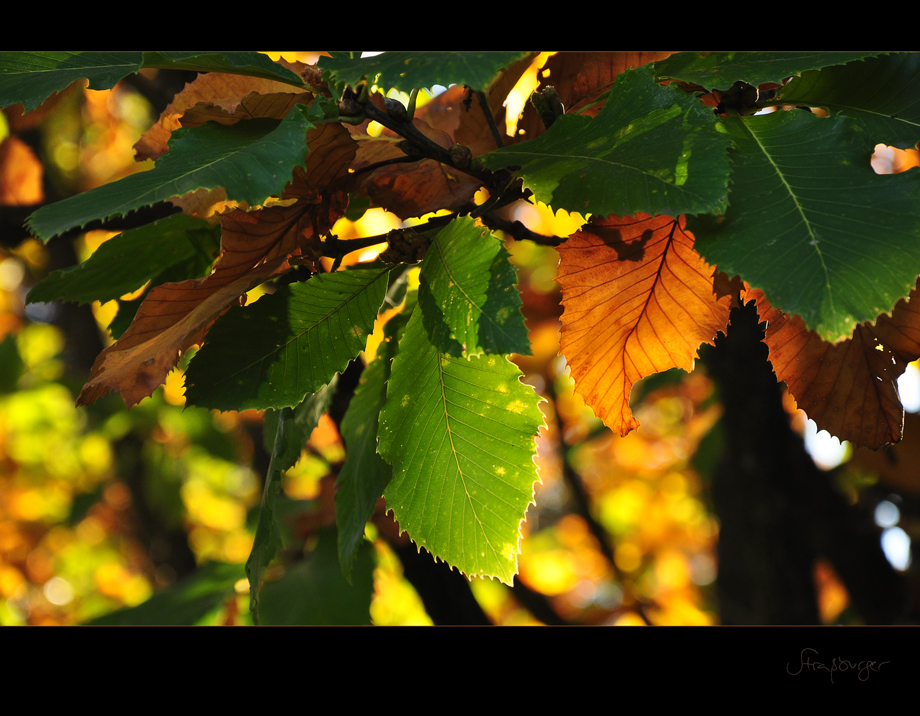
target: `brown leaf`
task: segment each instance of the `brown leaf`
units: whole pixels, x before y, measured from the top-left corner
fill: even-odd
[[[329,123],[310,129],[307,134],[308,151],[305,169],[295,168],[293,181],[287,186],[282,194],[282,199],[301,198],[314,202],[318,200],[319,194],[349,175],[349,170],[356,157],[359,146],[347,129],[338,123]]]
[[[890,445],[882,449],[870,449],[861,447],[853,451],[848,465],[868,473],[876,473],[885,488],[902,494],[909,493],[920,497],[920,473],[916,469],[920,459],[920,414],[906,412],[904,418],[904,434],[908,437],[895,445]]]
[[[485,115],[479,103],[475,100],[467,107],[463,104],[468,92],[462,86],[454,85],[434,98],[419,111],[418,115],[430,126],[450,137],[452,141],[469,147],[474,157],[495,149],[496,145]],[[496,121],[500,128],[503,124],[503,112]]]
[[[560,260],[557,280],[562,286],[561,349],[569,363],[576,390],[607,426],[623,436],[640,425],[629,409],[629,397],[633,384],[643,377],[675,367],[691,372],[700,344],[713,342],[717,333],[725,330],[732,301],[732,284],[703,260],[693,248],[693,236],[683,230],[685,219],[639,214],[634,217],[595,218],[559,248]]]
[[[767,322],[765,341],[769,349],[769,358],[779,381],[784,381],[799,407],[822,429],[841,440],[848,440],[855,445],[874,449],[900,440],[903,429],[904,413],[897,390],[897,380],[910,362],[920,357],[920,301],[916,300],[916,287],[907,300],[898,301],[890,316],[882,313],[874,325],[868,322],[858,325],[851,338],[835,344],[828,343],[806,327],[800,316],[786,314],[772,307],[760,289],[747,289],[743,294],[743,301],[755,300],[760,319]]]
[[[210,275],[203,278],[165,284],[152,289],[142,303],[132,324],[117,342],[105,349],[96,359],[90,378],[77,399],[77,405],[87,405],[112,390],[120,392],[128,408],[148,396],[164,382],[168,373],[191,346],[200,344],[214,320],[253,287],[287,270],[289,257],[307,249],[318,225],[326,228],[344,211],[345,199],[339,199],[331,204],[300,201],[290,206],[276,206],[250,213],[237,210],[221,217],[222,230],[221,253]]]
[[[283,119],[296,104],[307,104],[312,99],[312,95],[308,93],[279,92],[266,94],[253,91],[243,97],[198,103],[186,112],[180,119],[181,127],[198,127],[209,121],[213,121],[228,126],[245,119],[262,118]]]
[[[355,173],[354,191],[365,193],[373,203],[404,219],[418,216],[441,209],[454,209],[472,200],[482,183],[472,177],[432,160],[390,164],[374,168],[378,164],[407,156],[397,147],[397,140],[387,137],[371,138],[358,136],[359,151],[352,167]],[[434,129],[417,119],[415,125],[431,139],[447,149],[452,143],[450,136]]]

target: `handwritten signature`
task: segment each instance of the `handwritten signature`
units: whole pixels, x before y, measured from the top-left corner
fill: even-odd
[[[794,676],[799,674],[806,668],[812,671],[826,671],[830,672],[831,683],[833,683],[834,673],[838,671],[856,670],[859,681],[866,681],[872,672],[878,672],[881,666],[892,662],[888,661],[879,662],[875,661],[866,661],[854,662],[839,658],[834,658],[829,665],[820,661],[813,661],[811,656],[806,656],[806,652],[812,652],[817,655],[817,650],[810,648],[804,648],[800,654],[800,665],[798,671],[792,672],[787,662],[787,673]]]

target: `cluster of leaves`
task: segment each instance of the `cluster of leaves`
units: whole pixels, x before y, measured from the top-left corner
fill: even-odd
[[[183,211],[122,233],[80,266],[53,274],[29,294],[32,302],[110,300],[149,285],[138,304],[121,303],[123,333],[99,357],[77,402],[85,405],[114,390],[131,406],[152,393],[185,353],[200,345],[187,370],[187,403],[217,410],[277,410],[276,434],[256,542],[248,566],[255,608],[264,571],[279,545],[273,510],[280,479],[332,398],[337,375],[364,350],[381,317],[383,336],[341,423],[347,453],[336,498],[340,563],[348,575],[367,521],[380,495],[413,541],[465,573],[511,581],[516,571],[521,522],[535,492],[535,437],[543,424],[538,398],[508,356],[530,352],[513,265],[495,231],[559,246],[563,304],[561,345],[579,393],[611,429],[623,435],[639,426],[628,405],[632,387],[640,378],[672,368],[692,370],[699,346],[727,330],[731,306],[752,300],[768,326],[765,340],[777,376],[822,430],[871,448],[899,439],[904,421],[895,379],[920,353],[920,320],[910,301],[920,270],[919,174],[876,175],[869,160],[877,143],[912,149],[920,138],[918,55],[868,53],[568,53],[550,58],[552,87],[536,93],[515,138],[503,138],[495,127],[508,92],[534,58],[530,53],[388,53],[370,58],[325,56],[314,66],[275,63],[255,53],[9,53],[0,56],[0,107],[22,102],[27,112],[81,77],[100,90],[143,68],[177,68],[204,72],[181,93],[136,146],[138,159],[155,159],[153,168],[38,210],[27,225],[43,241],[168,200]],[[592,218],[569,238],[536,236],[508,219],[507,207],[531,199]],[[331,227],[351,209],[382,206],[415,227],[349,241],[336,239]],[[390,248],[374,262],[343,263],[346,254],[385,241]],[[415,108],[420,88],[450,87],[422,108]],[[244,307],[246,292],[269,281],[272,288],[255,305]],[[408,107],[382,95],[377,87],[412,93]]]

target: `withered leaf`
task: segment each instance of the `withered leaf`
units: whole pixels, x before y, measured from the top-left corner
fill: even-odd
[[[841,440],[849,440],[855,445],[873,449],[901,440],[904,415],[897,388],[897,380],[910,362],[920,357],[920,301],[916,300],[916,286],[908,298],[898,302],[890,314],[881,314],[874,325],[866,321],[856,327],[851,338],[832,344],[807,328],[801,316],[787,314],[773,307],[760,289],[746,289],[742,295],[744,301],[755,301],[760,319],[768,323],[764,340],[769,350],[769,358],[779,381],[784,381],[799,407],[822,429]]]

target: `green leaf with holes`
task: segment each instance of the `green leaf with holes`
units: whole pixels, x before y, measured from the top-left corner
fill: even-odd
[[[805,73],[791,81],[778,92],[773,100],[791,105],[822,107],[834,115],[848,116],[857,120],[867,131],[870,141],[905,148],[913,148],[920,139],[920,70],[920,53],[896,53]]]

